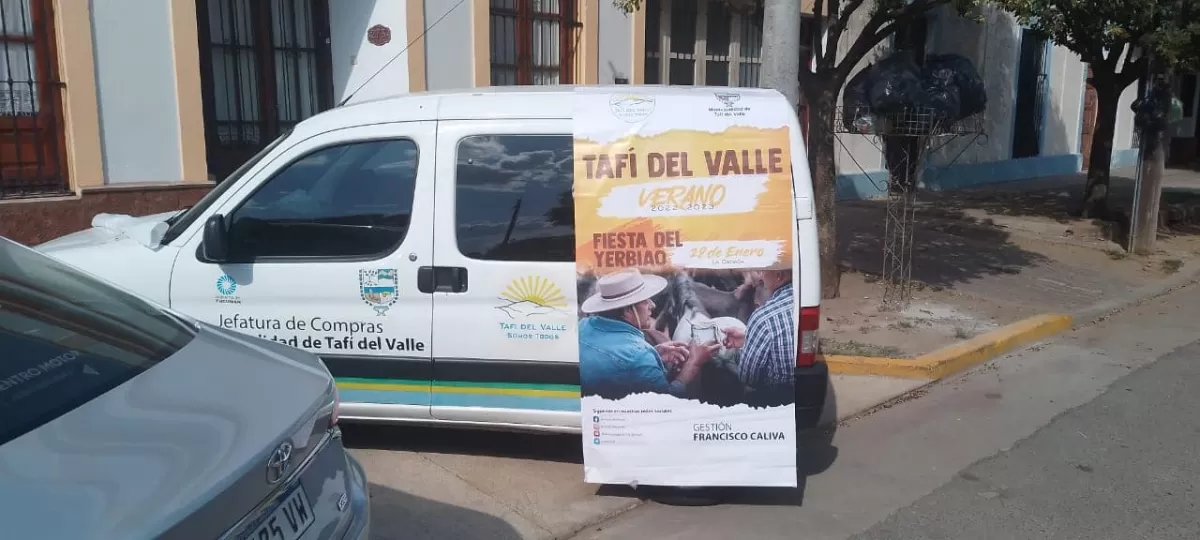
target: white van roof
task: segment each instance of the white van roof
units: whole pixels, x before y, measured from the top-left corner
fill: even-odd
[[[536,86],[503,86],[400,94],[352,103],[326,111],[307,119],[296,126],[296,133],[316,133],[342,128],[392,122],[469,119],[570,119],[573,113],[573,85],[540,85]],[[729,91],[769,98],[783,99],[783,95],[772,89],[692,86],[636,85],[610,85],[606,86],[588,86],[623,93],[634,93],[666,98],[671,96],[694,95],[699,92],[714,92]]]

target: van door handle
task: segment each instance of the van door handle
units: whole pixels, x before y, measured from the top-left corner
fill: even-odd
[[[418,290],[423,293],[443,292],[454,293],[465,293],[468,289],[468,273],[465,267],[421,266],[418,270]]]

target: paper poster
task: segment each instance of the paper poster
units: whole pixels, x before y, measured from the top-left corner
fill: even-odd
[[[778,94],[769,90],[670,88],[644,94],[615,92],[597,88],[578,88],[575,95],[574,144],[576,254],[579,295],[579,334],[585,481],[595,483],[677,486],[796,486],[794,391],[797,291],[792,287],[794,220],[788,121],[795,114]]]

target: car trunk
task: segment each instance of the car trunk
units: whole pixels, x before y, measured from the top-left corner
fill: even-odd
[[[0,476],[5,477],[5,492],[27,494],[20,503],[7,509],[6,528],[42,538],[218,538],[282,488],[291,487],[287,479],[329,435],[333,381],[313,355],[206,326],[193,341],[157,365],[108,392],[0,448]],[[290,465],[276,484],[268,481],[267,462],[282,442],[291,443]],[[340,441],[334,441],[339,451],[332,466],[344,467]],[[308,487],[309,503],[315,507],[320,492]]]

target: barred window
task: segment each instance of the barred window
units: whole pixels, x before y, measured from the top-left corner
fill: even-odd
[[[732,11],[723,0],[646,0],[646,40],[645,83],[652,84],[758,87],[762,58],[763,32],[763,13],[761,9],[751,13]],[[801,51],[802,73],[811,60],[811,45],[816,29],[815,19],[806,15],[801,22]]]
[[[56,195],[69,192],[64,156],[64,144],[62,128],[62,97],[55,51],[53,2],[49,0],[0,0],[0,89],[0,153],[0,199]]]
[[[491,60],[491,84],[495,86],[569,84],[575,82],[573,57],[578,37],[577,0],[491,0],[490,10]]]

